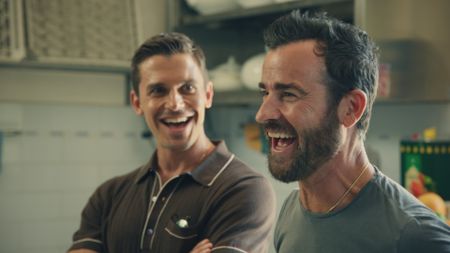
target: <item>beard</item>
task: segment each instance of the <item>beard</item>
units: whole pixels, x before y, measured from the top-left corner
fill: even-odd
[[[316,128],[305,129],[298,133],[298,146],[293,155],[293,158],[287,160],[286,157],[278,157],[269,151],[268,160],[269,169],[273,177],[278,180],[287,183],[306,179],[316,171],[336,154],[340,143],[341,135],[339,131],[339,124],[336,109],[327,115],[320,126]],[[273,129],[274,128],[283,129],[287,128],[276,121],[273,121],[264,125],[265,128]]]

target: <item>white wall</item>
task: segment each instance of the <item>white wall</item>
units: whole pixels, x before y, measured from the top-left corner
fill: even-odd
[[[32,103],[82,104],[99,105],[124,105],[126,100],[125,92],[126,86],[126,81],[124,73],[115,73],[61,70],[39,69],[22,68],[0,67],[0,101],[7,102]]]
[[[136,14],[138,22],[137,24],[138,38],[138,45],[145,41],[149,37],[157,34],[162,32],[166,32],[167,26],[166,7],[167,1],[163,0],[135,0],[136,6]]]
[[[140,137],[142,131],[145,127],[143,120],[135,115],[131,108],[123,106],[48,105],[38,104],[10,104],[0,103],[0,112],[5,113],[12,112],[21,114],[22,128],[17,134],[5,132],[3,140],[3,149],[0,175],[0,253],[15,253],[30,252],[51,253],[64,252],[70,244],[72,235],[79,225],[81,211],[89,196],[100,183],[111,177],[128,172],[146,162],[152,149],[150,142]]]

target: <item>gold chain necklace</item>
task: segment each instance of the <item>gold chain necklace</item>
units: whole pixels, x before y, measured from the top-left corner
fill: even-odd
[[[328,213],[332,212],[344,199],[350,192],[362,176],[369,166],[367,165],[366,165],[359,175],[352,183],[349,187],[344,193],[335,203],[335,204],[330,207],[327,212]]]

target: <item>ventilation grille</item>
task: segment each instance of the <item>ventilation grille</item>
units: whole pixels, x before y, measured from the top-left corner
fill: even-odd
[[[13,62],[22,60],[25,55],[25,50],[23,38],[23,26],[22,19],[23,21],[22,8],[21,1],[13,0],[0,0],[0,61],[9,61]]]
[[[116,0],[84,0],[80,1],[68,0],[26,0],[27,27],[30,55],[40,61],[49,62],[81,63],[107,65],[128,65],[135,46],[136,46],[134,16],[132,1]]]

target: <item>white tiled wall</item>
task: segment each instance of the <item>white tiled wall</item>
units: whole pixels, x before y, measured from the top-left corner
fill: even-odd
[[[71,236],[79,224],[81,211],[90,195],[99,184],[109,178],[130,171],[146,161],[152,149],[151,142],[140,137],[145,126],[143,120],[135,115],[131,108],[127,107],[78,106],[66,105],[0,104],[0,109],[13,107],[21,111],[23,124],[19,134],[5,133],[3,141],[3,159],[0,173],[0,253],[34,252],[49,253],[64,252],[70,244]]]
[[[27,103],[33,102],[34,103],[79,104],[102,105],[123,105],[125,101],[126,96],[124,96],[126,79],[124,73],[109,73],[82,71],[75,71],[47,69],[17,68],[0,67],[0,101]]]

